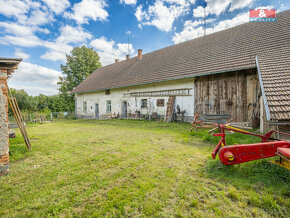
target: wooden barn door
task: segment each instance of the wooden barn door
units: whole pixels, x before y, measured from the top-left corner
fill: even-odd
[[[202,114],[223,114],[228,113],[232,115],[232,121],[243,122],[248,120],[247,109],[247,79],[246,75],[243,71],[239,71],[241,72],[218,74],[201,77],[197,77],[195,81],[195,112]]]

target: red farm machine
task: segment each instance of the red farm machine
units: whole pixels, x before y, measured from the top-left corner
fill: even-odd
[[[280,157],[280,159],[272,162],[289,170],[290,170],[290,140],[285,140],[279,139],[272,137],[273,133],[277,133],[281,135],[290,136],[290,134],[274,131],[275,130],[270,131],[264,135],[260,134],[253,133],[240,129],[233,127],[228,124],[219,124],[217,128],[219,131],[219,133],[213,133],[213,136],[217,136],[221,137],[221,139],[214,149],[212,153],[213,160],[214,158],[215,160],[217,153],[219,157],[221,162],[226,165],[231,165],[243,163],[255,160],[278,156]],[[245,144],[226,145],[226,131],[231,131],[244,134],[255,136],[261,138],[261,143]]]

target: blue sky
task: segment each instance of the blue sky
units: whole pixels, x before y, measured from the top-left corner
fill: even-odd
[[[203,18],[204,12],[203,5],[206,5],[207,19],[207,34],[209,34],[244,23],[249,21],[249,9],[258,8],[272,8],[282,11],[290,9],[290,0],[178,0],[77,0],[73,1],[65,0],[0,0],[0,57],[20,57],[24,59],[9,82],[10,87],[26,90],[31,95],[45,94],[50,95],[57,93],[57,82],[60,75],[60,65],[65,63],[65,55],[75,46],[85,45],[94,48],[99,54],[103,65],[113,63],[116,58],[124,60],[128,50],[128,36],[130,40],[130,55],[135,57],[137,49],[141,48],[146,53],[198,37],[203,36]]]

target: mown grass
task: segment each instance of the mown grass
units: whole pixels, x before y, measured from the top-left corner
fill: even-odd
[[[189,131],[191,125],[182,123],[167,123],[159,122],[115,120],[107,121],[78,120],[74,121],[62,121],[49,124],[35,125],[27,128],[34,148],[28,153],[18,131],[17,138],[12,140],[10,148],[11,160],[10,174],[0,178],[0,216],[6,217],[13,216],[110,216],[196,216],[201,217],[218,216],[241,217],[249,216],[264,217],[287,217],[290,211],[290,176],[288,171],[270,163],[266,159],[229,167],[223,165],[217,160],[211,160],[210,154],[218,139],[205,134],[206,130],[200,131],[196,135]],[[244,143],[253,142],[251,138],[234,134],[229,137],[228,143]]]

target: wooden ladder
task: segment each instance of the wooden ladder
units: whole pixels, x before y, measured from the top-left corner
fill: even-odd
[[[167,108],[165,117],[164,121],[167,122],[171,122],[172,120],[172,118],[174,111],[175,102],[176,96],[169,96],[169,98],[167,104]]]
[[[15,97],[13,97],[10,91],[10,89],[7,90],[9,90],[8,95],[8,100],[9,102],[13,113],[19,129],[23,137],[24,141],[26,145],[29,150],[31,149],[31,143],[28,135],[26,129],[23,117],[18,105],[18,104]]]

